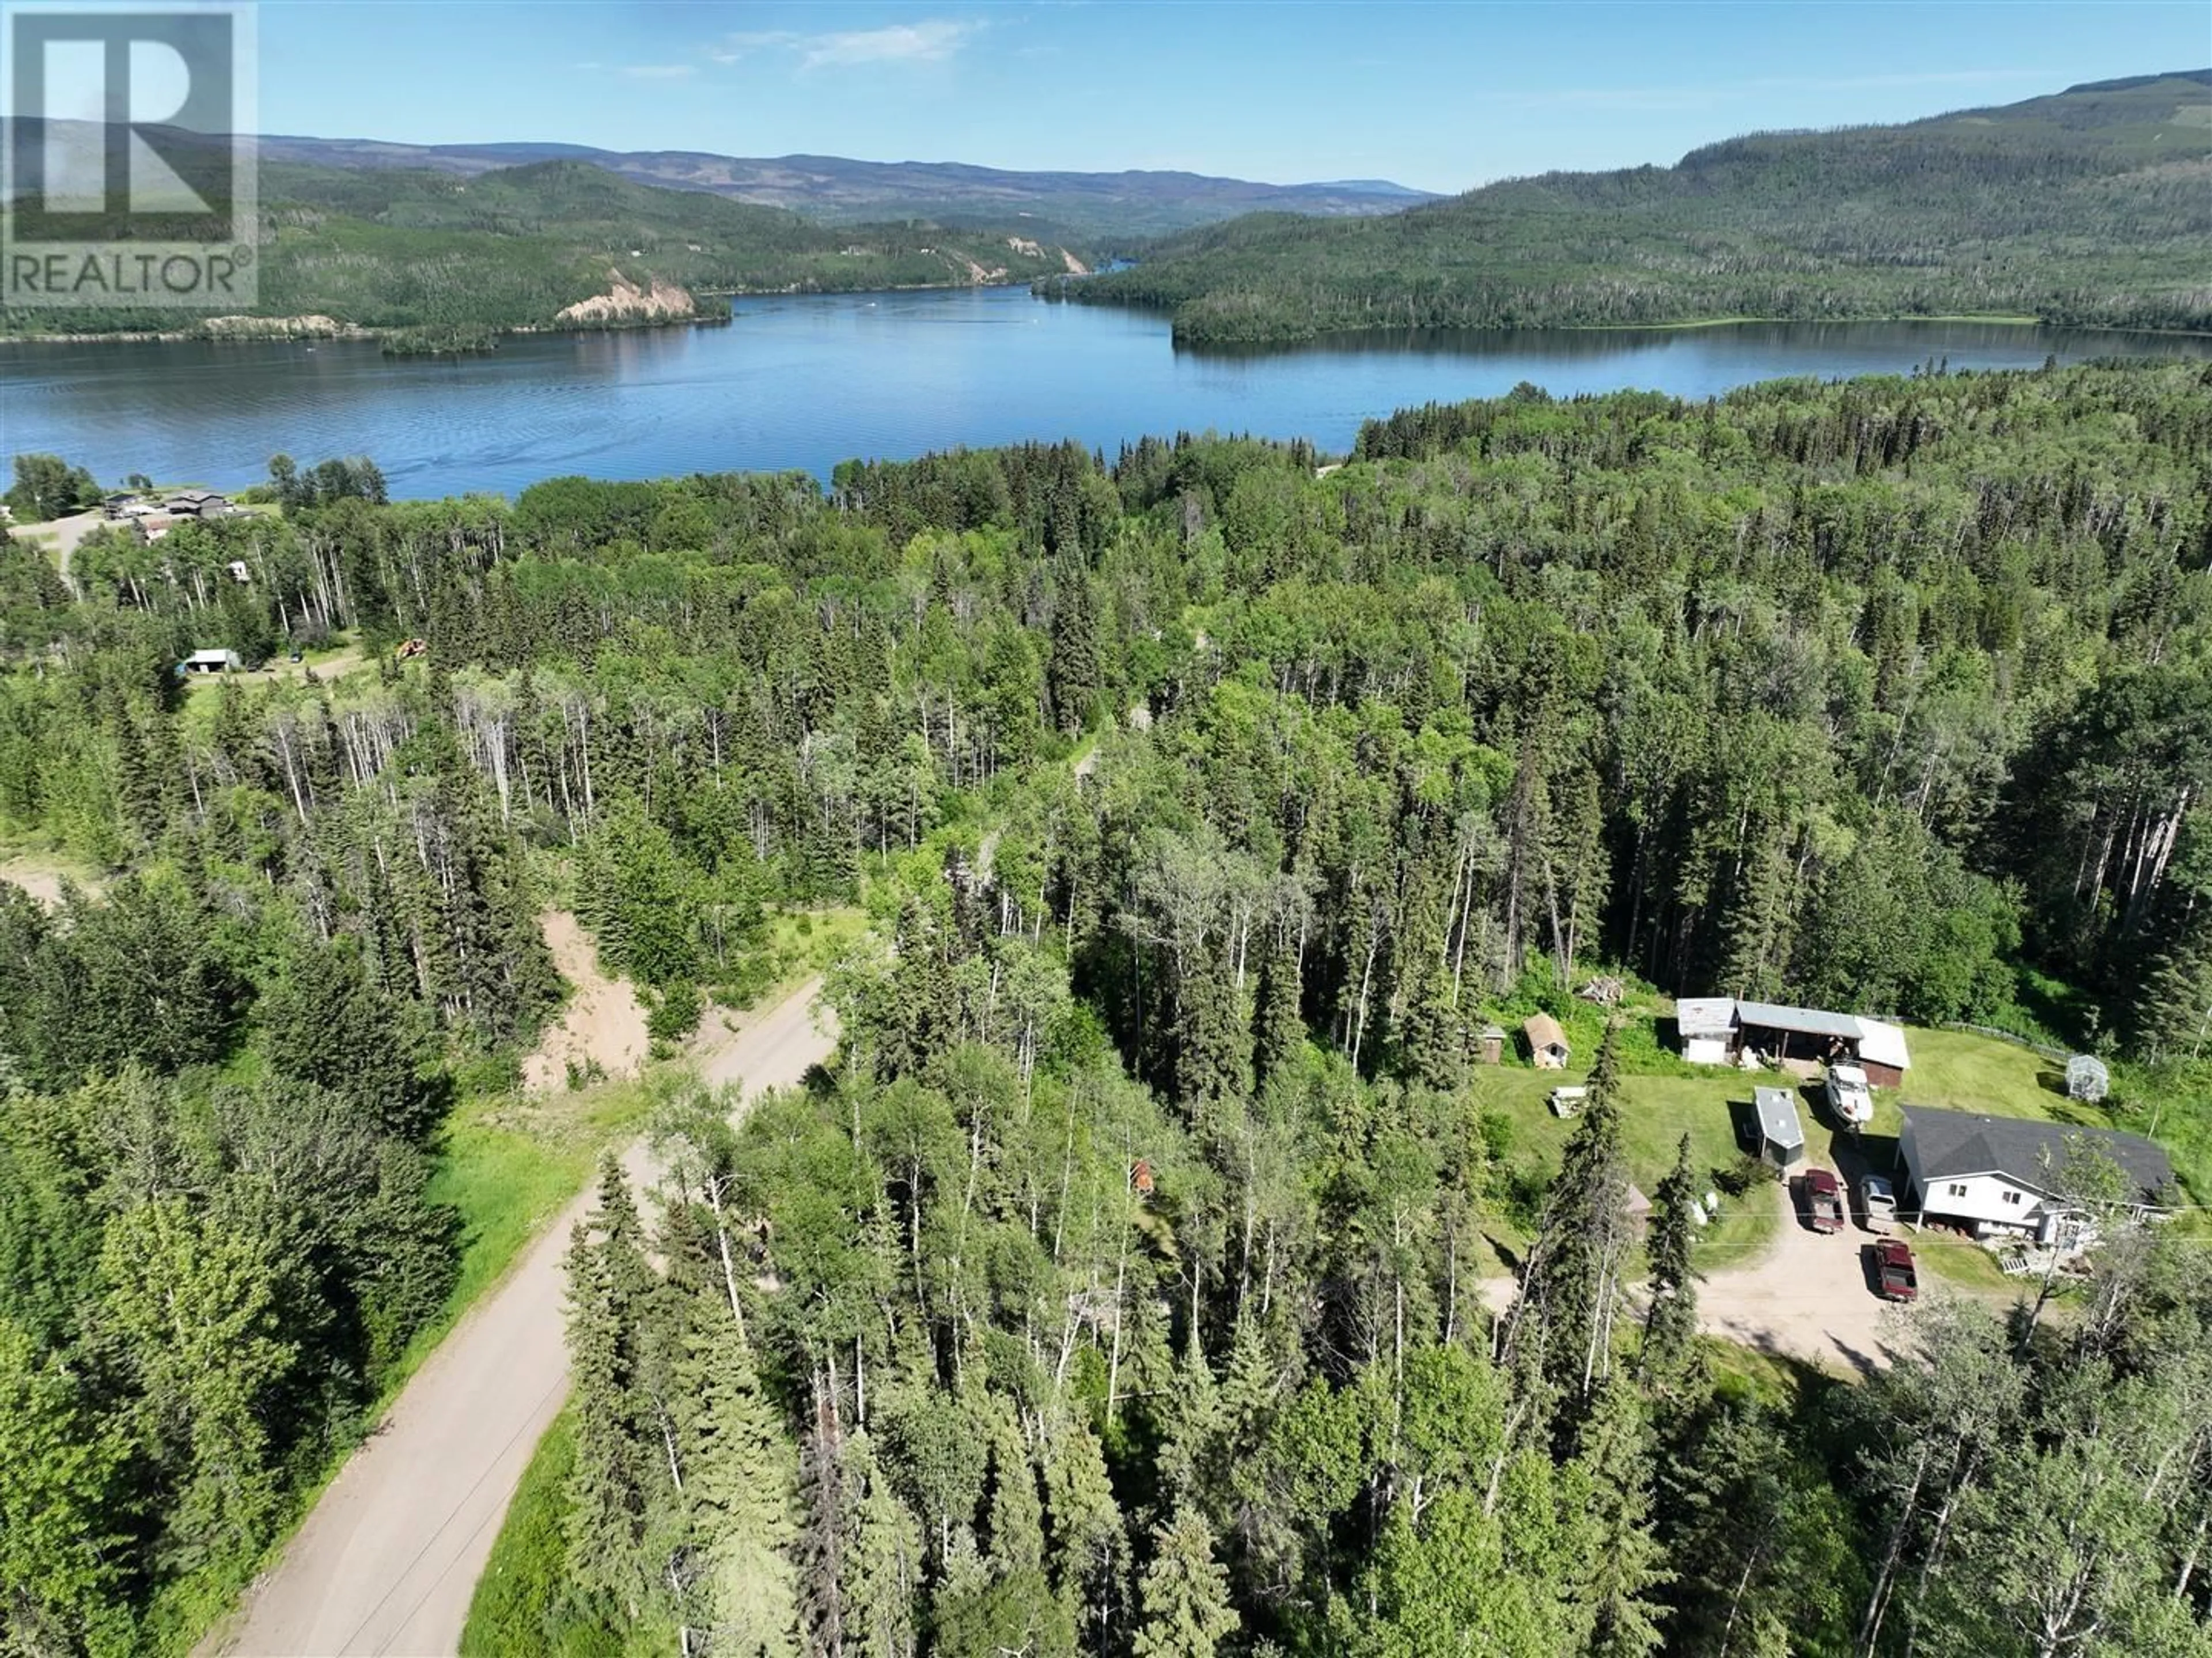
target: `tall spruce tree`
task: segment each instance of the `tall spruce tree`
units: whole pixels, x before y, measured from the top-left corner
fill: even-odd
[[[1680,1139],[1675,1164],[1657,1188],[1655,1215],[1647,1244],[1649,1266],[1648,1300],[1638,1369],[1646,1387],[1662,1393],[1686,1381],[1695,1359],[1697,1321],[1696,1276],[1691,1258],[1696,1229],[1691,1212],[1698,1199],[1688,1133]]]
[[[1213,1658],[1240,1623],[1229,1600],[1227,1572],[1215,1558],[1213,1530],[1194,1505],[1182,1504],[1152,1532],[1153,1556],[1143,1576],[1140,1594],[1143,1615],[1132,1649],[1137,1658]]]
[[[1663,1610],[1655,1593],[1668,1582],[1663,1549],[1653,1529],[1651,1478],[1654,1442],[1642,1399],[1618,1378],[1603,1386],[1582,1436],[1582,1449],[1571,1471],[1589,1533],[1585,1559],[1589,1574],[1577,1595],[1589,1609],[1589,1658],[1644,1658],[1663,1644],[1659,1619]]]
[[[850,1514],[848,1535],[839,1557],[846,1650],[860,1658],[914,1658],[919,1643],[915,1614],[922,1584],[922,1538],[920,1522],[891,1487],[878,1461],[870,1435],[856,1430],[845,1441],[847,1473],[856,1496]]]
[[[1524,1263],[1519,1295],[1506,1322],[1510,1367],[1514,1350],[1528,1344],[1547,1385],[1559,1400],[1564,1443],[1571,1448],[1572,1430],[1584,1417],[1599,1387],[1610,1374],[1613,1327],[1622,1298],[1620,1276],[1627,1244],[1625,1210],[1627,1181],[1620,1145],[1619,1028],[1609,1027],[1595,1058],[1581,1117],[1564,1151],[1562,1167],[1546,1199],[1536,1238]]]
[[[763,1394],[747,1342],[725,1306],[702,1298],[686,1345],[680,1395],[686,1402],[679,1428],[686,1474],[684,1489],[692,1546],[701,1564],[709,1649],[777,1658],[799,1651],[798,1599],[793,1552],[798,1540],[796,1458],[772,1403]]]
[[[569,1570],[583,1589],[610,1597],[633,1620],[640,1614],[653,1576],[641,1554],[647,1483],[630,1392],[633,1363],[623,1292],[608,1252],[580,1223],[574,1232],[568,1256],[568,1334],[576,1452],[566,1492],[566,1542]]]

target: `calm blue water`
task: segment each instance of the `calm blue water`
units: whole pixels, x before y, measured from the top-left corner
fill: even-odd
[[[512,339],[490,355],[455,360],[386,359],[371,344],[0,345],[0,452],[59,452],[109,482],[132,472],[231,489],[263,477],[270,454],[374,456],[399,495],[516,489],[550,475],[647,477],[701,471],[802,468],[823,476],[846,457],[905,457],[945,446],[1073,437],[1107,451],[1139,435],[1215,428],[1347,447],[1361,421],[1409,404],[1499,394],[1526,380],[1561,395],[1641,386],[1697,398],[1773,376],[1902,372],[1947,356],[1953,367],[2023,367],[2115,353],[2212,357],[2212,341],[1960,324],[1752,325],[1680,331],[1435,333],[1261,354],[1178,352],[1159,316],[1037,301],[1019,288],[739,301],[730,326]]]

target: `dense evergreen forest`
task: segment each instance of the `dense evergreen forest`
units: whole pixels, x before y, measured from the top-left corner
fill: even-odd
[[[1180,340],[1284,343],[1364,329],[1654,325],[1736,317],[1815,320],[1899,316],[2021,315],[2063,325],[2204,331],[2212,323],[2212,70],[2080,87],[2053,96],[1896,126],[1752,135],[1691,151],[1674,166],[1511,179],[1397,215],[1339,222],[1256,215],[1163,240],[1133,267],[1070,284],[1053,278],[1040,291],[1080,300],[1170,308]]]
[[[609,291],[615,272],[642,289],[661,282],[691,290],[705,313],[714,309],[709,296],[735,293],[841,292],[1023,280],[1068,269],[1060,247],[1038,246],[1035,232],[1010,213],[1005,227],[951,228],[924,220],[829,227],[781,210],[636,183],[580,161],[545,161],[464,178],[440,172],[376,168],[356,171],[295,162],[270,162],[260,168],[261,233],[255,318],[325,318],[348,327],[428,331],[431,340],[453,337],[453,332],[550,327],[563,308]],[[20,307],[0,312],[0,334],[190,329],[194,320],[173,310],[41,313]]]
[[[1767,1372],[1696,1338],[1688,1197],[1723,1170],[1629,1169],[1621,1140],[1644,1078],[1676,1065],[1641,1023],[1612,1032],[1562,1167],[1534,1170],[1470,1079],[1471,1035],[1610,970],[1665,990],[1805,996],[1930,1024],[1965,1020],[2094,1048],[2114,1062],[2111,1120],[2157,1127],[2198,1206],[2212,1187],[2212,374],[2193,364],[1761,386],[1700,404],[1641,394],[1430,407],[1368,426],[1352,459],[1216,436],[848,464],[827,492],[799,476],[538,484],[518,498],[386,503],[373,466],[279,468],[283,511],[88,539],[62,578],[24,537],[0,558],[0,828],[108,874],[52,911],[0,888],[0,1633],[36,1654],[173,1647],[235,1584],[450,1294],[453,1216],[424,1197],[454,1091],[496,1085],[558,991],[533,919],[559,869],[608,959],[650,987],[661,1033],[751,987],[772,909],[861,899],[881,928],[832,978],[847,1040],[834,1072],[728,1128],[702,1101],[664,1122],[680,1172],[657,1219],[612,1178],[570,1258],[574,1389],[534,1579],[486,1614],[489,1651],[2202,1654],[2212,1649],[2212,1327],[2197,1224],[2115,1232],[2093,1286],[2048,1316],[1934,1309],[1864,1386]],[[252,663],[343,632],[362,647],[344,671],[179,680],[188,650],[227,646]],[[1651,1237],[1632,1245],[1619,1217],[1631,1173],[1657,1187]],[[1518,1296],[1485,1291],[1502,1246],[1522,1272]]]

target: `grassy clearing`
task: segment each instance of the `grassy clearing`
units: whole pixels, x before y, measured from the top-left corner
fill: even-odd
[[[272,683],[303,684],[309,669],[324,684],[364,671],[374,671],[377,659],[359,642],[342,641],[327,647],[306,652],[301,663],[289,661],[289,653],[282,651],[258,669],[242,670],[234,674],[187,676],[183,681],[185,719],[197,722],[195,728],[204,730],[214,714],[219,686],[228,678],[251,690]]]
[[[866,911],[858,905],[779,913],[773,914],[763,949],[770,963],[767,989],[750,1005],[757,1007],[774,1006],[808,978],[822,972],[858,942],[869,925]]]
[[[1967,1033],[1915,1028],[1907,1033],[1912,1063],[1903,1090],[1878,1091],[1877,1129],[1894,1133],[1897,1099],[1906,1098],[1912,1103],[2016,1118],[2038,1118],[2101,1125],[2107,1120],[2101,1111],[2069,1101],[2064,1094],[2063,1066],[2029,1048]],[[1893,1120],[1884,1125],[1883,1111]]]
[[[1734,1164],[1739,1154],[1738,1127],[1755,1086],[1786,1085],[1797,1091],[1810,1162],[1850,1169],[1863,1160],[1878,1169],[1894,1169],[1904,1104],[2152,1133],[2166,1146],[2186,1187],[2201,1192],[2212,1179],[2212,1128],[2197,1143],[2197,1116],[2172,1102],[2128,1096],[2112,1111],[2066,1098],[2062,1066],[2025,1047],[1970,1033],[1914,1028],[1907,1033],[1913,1061],[1904,1089],[1875,1090],[1875,1118],[1855,1144],[1826,1124],[1814,1090],[1785,1076],[1686,1066],[1656,1044],[1651,1007],[1635,1010],[1624,1033],[1623,1147],[1632,1180],[1648,1194],[1672,1165],[1680,1137],[1690,1134],[1693,1165],[1703,1175]],[[1585,1060],[1595,1054],[1603,1017],[1597,1010],[1577,1007],[1565,1021],[1578,1063],[1565,1072],[1539,1072],[1521,1062],[1475,1068],[1467,1090],[1476,1109],[1496,1114],[1511,1126],[1503,1161],[1528,1184],[1547,1179],[1556,1169],[1574,1121],[1553,1116],[1547,1102],[1552,1088],[1587,1081]],[[1703,1236],[1698,1261],[1708,1272],[1750,1264],[1771,1243],[1776,1221],[1765,1205],[1750,1199],[1725,1205],[1720,1220]],[[1932,1273],[1960,1287],[1996,1296],[2016,1291],[1987,1252],[1968,1240],[1922,1233],[1913,1242]],[[1503,1254],[1526,1241],[1507,1224],[1496,1233]],[[2203,1219],[2192,1216],[2178,1224],[2199,1229]]]
[[[604,1151],[621,1146],[643,1132],[665,1090],[665,1081],[651,1079],[609,1084],[545,1096],[504,1096],[471,1099],[457,1108],[446,1125],[428,1192],[431,1201],[450,1206],[460,1218],[461,1269],[445,1316],[418,1333],[400,1368],[402,1382],[479,1296],[501,1277],[526,1246],[586,1183]]]
[[[1713,1171],[1730,1168],[1740,1156],[1735,1110],[1747,1109],[1753,1082],[1774,1080],[1703,1068],[1683,1075],[1638,1074],[1632,1067],[1623,1084],[1622,1144],[1631,1180],[1649,1196],[1674,1164],[1681,1135],[1691,1136],[1692,1166],[1710,1185]],[[1523,1181],[1547,1181],[1556,1172],[1576,1121],[1553,1115],[1547,1101],[1553,1088],[1586,1082],[1586,1071],[1540,1072],[1523,1065],[1475,1067],[1466,1090],[1476,1110],[1496,1114],[1510,1126],[1503,1160]],[[1723,1270],[1755,1260],[1771,1243],[1778,1220],[1771,1206],[1755,1194],[1741,1200],[1726,1200],[1720,1218],[1702,1234],[1697,1261],[1703,1271]],[[1513,1248],[1526,1240],[1510,1225],[1501,1225],[1499,1242]],[[1595,1052],[1595,1042],[1577,1052]]]

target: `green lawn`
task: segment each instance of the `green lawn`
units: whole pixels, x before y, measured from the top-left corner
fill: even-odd
[[[428,1191],[430,1200],[453,1207],[461,1227],[461,1271],[444,1317],[417,1333],[391,1391],[428,1355],[476,1298],[501,1277],[526,1246],[589,1181],[603,1151],[621,1147],[644,1132],[668,1084],[651,1078],[538,1096],[505,1095],[466,1100],[447,1121]]]
[[[1776,1080],[1715,1068],[1683,1075],[1629,1074],[1623,1082],[1623,1146],[1631,1180],[1649,1196],[1674,1164],[1680,1136],[1690,1135],[1693,1167],[1708,1187],[1714,1171],[1733,1166],[1740,1156],[1731,1102],[1749,1102],[1753,1085]],[[1511,1124],[1511,1139],[1504,1160],[1510,1166],[1549,1176],[1557,1169],[1575,1121],[1554,1116],[1547,1102],[1553,1088],[1586,1082],[1586,1071],[1540,1072],[1522,1065],[1474,1067],[1467,1090],[1477,1110],[1497,1112]],[[1701,1235],[1698,1265],[1708,1272],[1753,1260],[1768,1246],[1777,1221],[1771,1206],[1754,1194],[1741,1200],[1725,1200],[1720,1218]],[[1524,1241],[1503,1226],[1500,1241],[1512,1246]]]
[[[2024,1285],[2033,1294],[2034,1280],[2007,1278],[1990,1252],[1971,1240],[1952,1233],[1915,1229],[1907,1236],[1920,1271],[1960,1289],[2004,1300],[2021,1293]]]
[[[1877,1090],[1876,1128],[1894,1134],[1898,1126],[1896,1109],[1898,1101],[2008,1117],[2052,1119],[2105,1126],[2104,1114],[2069,1101],[2064,1096],[2063,1067],[2029,1048],[1969,1033],[1913,1028],[1907,1034],[1911,1064],[1901,1090]]]

